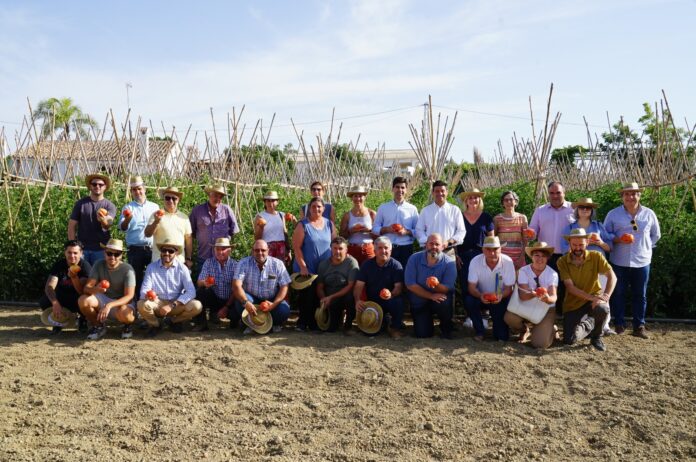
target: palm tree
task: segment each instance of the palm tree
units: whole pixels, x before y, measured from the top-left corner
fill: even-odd
[[[50,98],[40,102],[36,109],[32,115],[35,120],[42,119],[43,123],[41,135],[42,139],[48,138],[52,133],[56,133],[56,138],[68,140],[70,137],[71,130],[75,130],[81,137],[86,139],[89,127],[96,129],[98,128],[98,124],[89,114],[83,113],[80,107],[73,104],[72,98]]]

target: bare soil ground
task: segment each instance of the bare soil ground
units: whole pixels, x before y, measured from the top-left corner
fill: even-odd
[[[352,336],[300,333],[288,329],[279,334],[249,337],[220,328],[205,334],[165,332],[147,341],[139,330],[131,340],[120,340],[120,329],[112,328],[106,338],[92,343],[72,329],[52,338],[39,321],[38,310],[0,307],[0,461],[48,460],[248,460],[413,461],[436,460],[683,460],[696,458],[696,328],[680,325],[654,325],[648,342],[626,335],[607,338],[608,352],[599,354],[586,343],[576,347],[555,346],[544,353],[516,343],[476,342],[465,332],[457,332],[454,340]]]

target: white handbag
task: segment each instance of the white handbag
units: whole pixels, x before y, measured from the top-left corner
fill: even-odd
[[[518,293],[518,287],[516,283],[508,304],[507,310],[517,315],[534,324],[540,323],[546,315],[549,309],[555,305],[549,305],[536,298],[525,301],[520,300]]]

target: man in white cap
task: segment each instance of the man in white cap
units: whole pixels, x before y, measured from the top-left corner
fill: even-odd
[[[204,189],[209,199],[205,203],[195,206],[191,212],[189,218],[193,236],[197,240],[198,244],[197,267],[201,268],[206,259],[213,257],[213,249],[216,239],[223,237],[232,239],[240,230],[236,219],[234,213],[230,207],[222,202],[227,193],[224,187],[220,185],[213,185]]]
[[[166,241],[173,242],[183,246],[184,250],[183,254],[178,252],[177,259],[186,265],[190,270],[193,266],[192,257],[193,250],[192,231],[188,216],[179,210],[178,206],[183,196],[183,192],[179,191],[178,187],[167,187],[159,191],[160,196],[164,202],[164,210],[159,210],[150,217],[144,232],[146,237],[153,237],[154,248],[152,250],[152,261],[158,260],[160,256],[158,245]]]
[[[215,255],[205,261],[197,279],[197,287],[196,298],[203,304],[203,311],[194,319],[197,325],[195,329],[201,331],[208,331],[208,321],[205,311],[209,312],[210,322],[214,324],[219,324],[219,318],[230,318],[230,329],[238,326],[239,318],[234,306],[235,299],[232,290],[232,282],[237,262],[231,256],[232,245],[227,237],[217,239],[214,248]]]
[[[84,259],[92,264],[103,258],[103,252],[101,246],[110,240],[110,231],[116,212],[116,207],[112,202],[105,198],[104,193],[110,188],[110,180],[106,175],[98,174],[86,175],[86,184],[89,190],[89,195],[78,200],[74,206],[68,222],[67,233],[68,240],[80,240],[84,247]]]
[[[138,304],[138,311],[142,317],[151,326],[146,335],[153,338],[160,330],[160,318],[168,320],[171,324],[171,331],[177,333],[183,332],[184,323],[191,320],[201,312],[202,305],[195,297],[196,292],[188,268],[175,257],[182,251],[181,245],[171,241],[167,241],[158,244],[160,259],[154,261],[147,267],[141,290],[141,298]]]
[[[158,205],[148,200],[146,196],[146,187],[141,176],[134,176],[129,185],[133,200],[123,207],[119,223],[120,229],[125,232],[128,262],[134,269],[136,278],[136,300],[139,295],[145,269],[152,262],[152,250],[153,238],[145,236],[145,229],[149,220],[159,209]]]
[[[96,262],[92,269],[88,280],[83,289],[83,294],[78,301],[81,312],[86,318],[91,328],[87,338],[91,340],[98,340],[106,334],[106,320],[110,319],[122,323],[123,328],[121,337],[125,339],[132,337],[132,325],[135,320],[135,309],[132,303],[135,291],[135,275],[131,266],[123,261],[123,241],[116,239],[110,239],[105,246],[103,243],[105,258]]]

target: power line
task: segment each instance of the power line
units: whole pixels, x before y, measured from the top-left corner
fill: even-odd
[[[529,117],[523,116],[518,116],[507,114],[494,113],[481,111],[469,110],[460,108],[436,105],[432,105],[435,107],[463,112],[502,118],[516,119],[528,121],[531,120]],[[560,121],[559,124],[564,125],[580,126],[585,127],[585,123],[580,123],[566,122]],[[598,125],[588,124],[589,127],[600,128],[607,128],[602,125]],[[534,121],[539,122],[545,122],[545,119],[539,119],[535,118]]]

